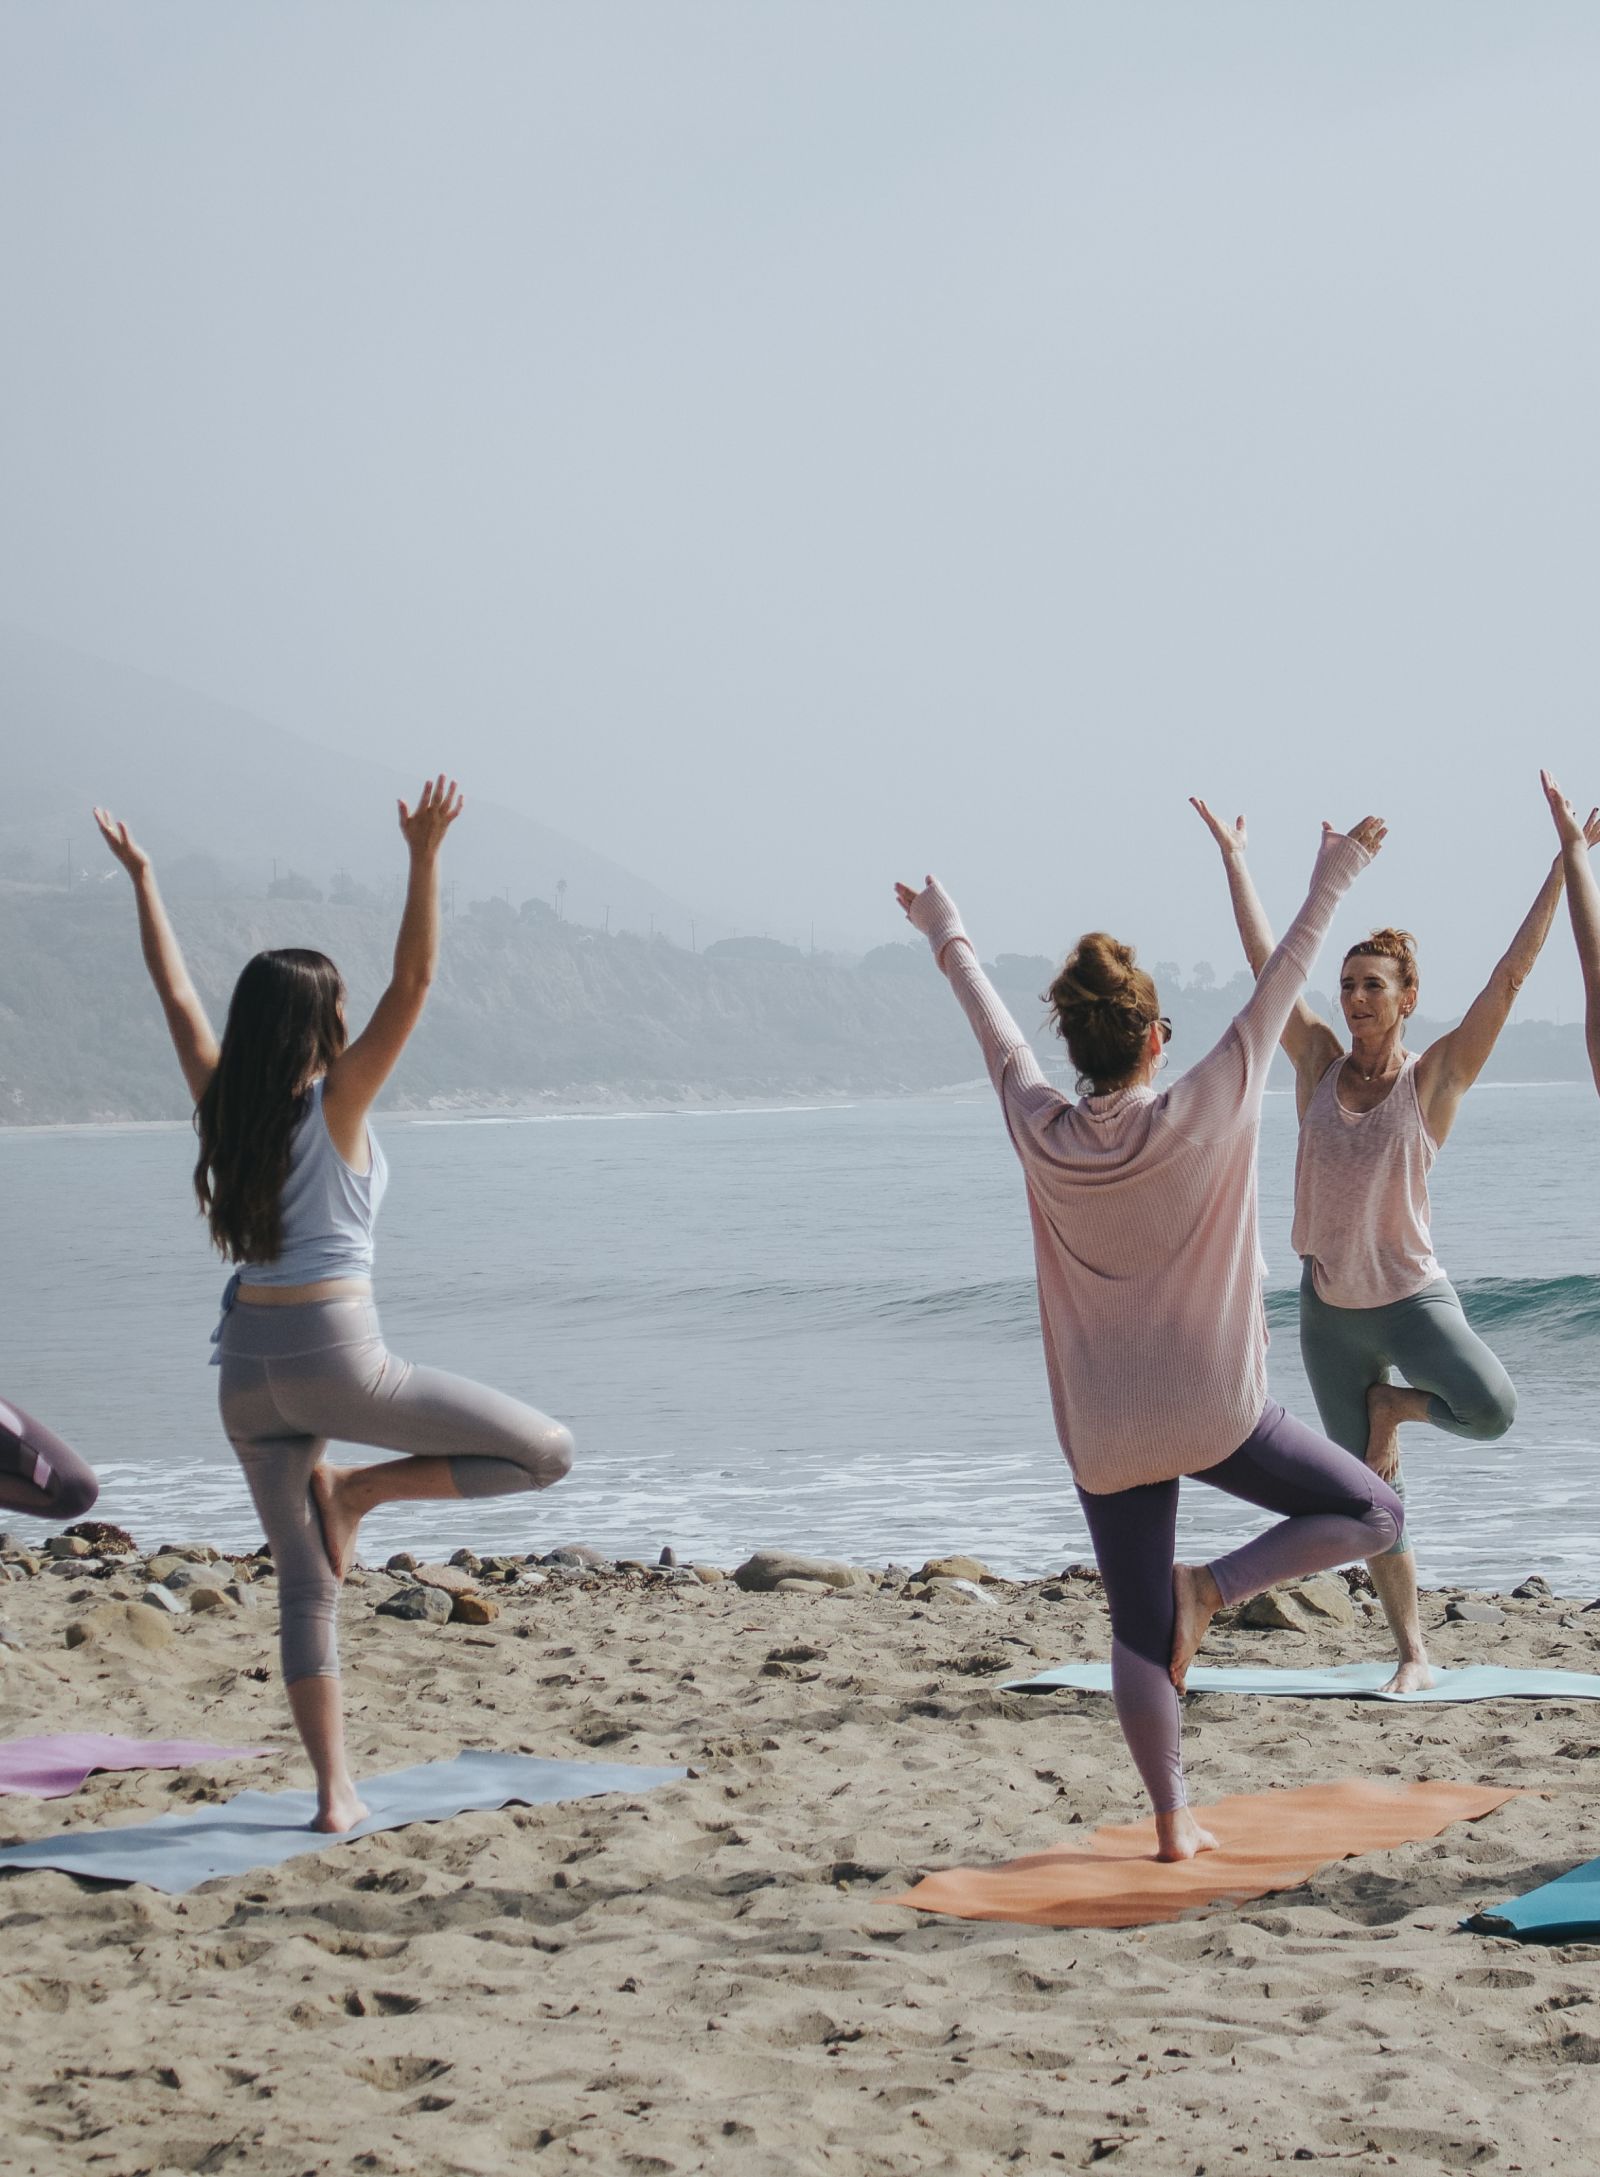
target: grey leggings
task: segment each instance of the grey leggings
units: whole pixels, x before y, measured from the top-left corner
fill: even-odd
[[[1334,1442],[1364,1458],[1369,1435],[1367,1392],[1374,1384],[1391,1381],[1394,1368],[1408,1386],[1430,1395],[1428,1419],[1443,1431],[1476,1441],[1494,1441],[1509,1431],[1516,1414],[1516,1392],[1499,1360],[1469,1326],[1454,1288],[1442,1277],[1409,1298],[1373,1309],[1332,1307],[1315,1293],[1310,1263],[1305,1264],[1300,1291],[1301,1355],[1324,1429]],[[1390,1554],[1402,1554],[1411,1548],[1404,1532]],[[1398,1476],[1393,1485],[1405,1496]]]
[[[463,1378],[400,1361],[385,1349],[376,1307],[366,1299],[346,1299],[287,1306],[234,1305],[221,1326],[219,1402],[223,1424],[241,1464],[272,1550],[278,1589],[284,1682],[338,1674],[336,1630],[338,1587],[310,1493],[311,1476],[331,1439],[419,1456],[447,1457],[461,1497],[490,1497],[549,1487],[569,1473],[573,1452],[572,1436],[560,1423],[504,1394]]]

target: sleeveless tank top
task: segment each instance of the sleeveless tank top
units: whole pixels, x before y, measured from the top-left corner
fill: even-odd
[[[268,1264],[240,1264],[237,1277],[243,1286],[292,1286],[339,1278],[371,1278],[374,1259],[373,1228],[387,1179],[387,1163],[375,1136],[368,1128],[369,1169],[365,1176],[354,1171],[341,1157],[328,1132],[323,1107],[323,1080],[312,1084],[309,1107],[291,1139],[290,1163],[281,1198],[283,1241],[280,1257]]]
[[[1417,1055],[1410,1052],[1385,1101],[1366,1113],[1349,1111],[1336,1093],[1344,1055],[1333,1061],[1317,1083],[1299,1133],[1292,1247],[1310,1264],[1315,1294],[1330,1306],[1367,1310],[1409,1298],[1444,1275],[1432,1249],[1427,1177],[1438,1151],[1423,1117],[1416,1085]]]

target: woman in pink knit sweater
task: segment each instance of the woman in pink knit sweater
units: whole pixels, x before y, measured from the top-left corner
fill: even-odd
[[[922,891],[895,887],[906,916],[923,932],[976,1033],[1023,1169],[1033,1229],[1045,1355],[1056,1423],[1097,1554],[1111,1615],[1113,1692],[1120,1724],[1155,1808],[1160,1856],[1183,1859],[1215,1843],[1186,1808],[1177,1695],[1213,1614],[1281,1581],[1387,1550],[1403,1530],[1403,1508],[1392,1490],[1358,1459],[1287,1415],[1267,1394],[1254,1163],[1269,1060],[1344,891],[1381,845],[1386,827],[1369,817],[1346,836],[1325,826],[1307,899],[1217,1047],[1164,1090],[1155,1086],[1170,1028],[1131,948],[1094,932],[1069,955],[1049,995],[1085,1094],[1076,1103],[1054,1088],[983,972],[954,904],[931,876]],[[1283,1518],[1275,1527],[1208,1566],[1174,1565],[1178,1480],[1190,1474]]]

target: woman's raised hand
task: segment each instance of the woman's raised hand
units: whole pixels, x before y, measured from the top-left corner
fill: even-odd
[[[1591,848],[1600,840],[1600,808],[1592,810],[1586,822],[1580,823],[1575,809],[1549,770],[1541,770],[1540,779],[1562,847],[1582,841]]]
[[[1366,852],[1370,858],[1379,852],[1387,835],[1387,823],[1377,816],[1367,816],[1351,827],[1345,835]],[[1333,827],[1324,822],[1324,831],[1331,832]]]
[[[132,838],[125,823],[119,821],[107,809],[97,806],[92,811],[97,826],[110,851],[132,878],[138,878],[148,870],[151,858]]]
[[[398,803],[399,824],[412,855],[436,853],[448,829],[463,810],[464,800],[454,780],[441,774],[434,780],[425,782],[414,810],[402,800]]]
[[[1190,804],[1200,816],[1225,857],[1243,857],[1247,844],[1246,819],[1241,813],[1230,827],[1213,813],[1203,799],[1190,796]]]

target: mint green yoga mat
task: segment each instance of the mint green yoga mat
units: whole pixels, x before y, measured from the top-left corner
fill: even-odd
[[[102,1880],[144,1884],[169,1894],[181,1894],[217,1877],[249,1873],[308,1853],[332,1850],[384,1830],[447,1819],[466,1811],[571,1800],[606,1794],[638,1794],[685,1776],[684,1768],[548,1759],[484,1750],[467,1750],[452,1758],[357,1780],[370,1817],[344,1835],[326,1835],[309,1828],[317,1804],[311,1791],[244,1791],[226,1802],[109,1828],[82,1827],[0,1851],[0,1869],[50,1868]]]
[[[1434,1671],[1435,1685],[1427,1690],[1398,1695],[1380,1691],[1393,1672],[1393,1662],[1364,1662],[1307,1669],[1236,1668],[1196,1665],[1188,1671],[1188,1692],[1302,1698],[1369,1698],[1408,1704],[1431,1704],[1503,1699],[1600,1700],[1600,1675],[1549,1669],[1515,1669],[1483,1664]],[[1087,1662],[1062,1665],[1004,1686],[1003,1691],[1035,1693],[1071,1690],[1110,1694],[1111,1664]]]

